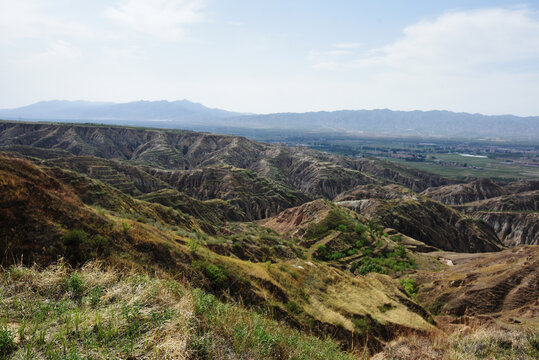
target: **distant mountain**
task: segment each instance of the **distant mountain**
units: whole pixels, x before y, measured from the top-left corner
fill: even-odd
[[[480,114],[458,113],[447,111],[395,111],[383,109],[379,110],[348,110],[328,112],[290,113],[281,113],[262,115],[249,115],[227,119],[227,126],[259,128],[270,128],[360,132],[366,134],[401,136],[437,137],[490,138],[505,138],[539,140],[539,117],[519,117],[511,115],[488,116]]]
[[[45,101],[14,109],[0,110],[0,117],[7,119],[39,120],[102,121],[123,123],[127,121],[147,121],[146,125],[151,125],[153,121],[172,121],[184,123],[195,123],[204,122],[209,120],[241,115],[242,114],[218,109],[209,108],[202,105],[185,100],[173,101],[138,101],[126,103],[92,102],[80,101],[51,100],[53,101]]]
[[[123,125],[134,125],[235,133],[230,129],[289,130],[327,132],[345,132],[369,135],[468,138],[498,138],[518,140],[539,140],[539,117],[519,117],[511,115],[488,116],[480,114],[458,113],[447,111],[394,111],[385,109],[377,110],[347,110],[328,112],[288,113],[279,113],[263,115],[239,113],[210,108],[186,100],[174,101],[139,101],[119,104],[102,102],[70,101],[53,100],[38,103],[15,109],[0,110],[0,118],[11,120],[40,120],[86,122],[105,122]]]

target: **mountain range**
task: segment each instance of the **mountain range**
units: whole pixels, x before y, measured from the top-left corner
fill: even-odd
[[[121,103],[52,100],[40,102],[19,108],[0,110],[0,118],[11,120],[38,120],[80,122],[90,122],[129,125],[190,129],[207,131],[220,127],[267,130],[267,129],[296,130],[307,132],[344,132],[349,134],[387,136],[471,138],[506,139],[535,141],[539,139],[539,117],[519,117],[511,115],[501,115],[493,116],[445,111],[394,111],[386,109],[370,110],[351,110],[298,113],[249,114],[210,108],[187,100],[173,101],[140,101]]]

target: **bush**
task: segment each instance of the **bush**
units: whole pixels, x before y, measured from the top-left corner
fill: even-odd
[[[417,297],[417,289],[416,280],[412,278],[403,278],[399,280],[405,291],[410,297],[415,298]]]
[[[332,209],[324,219],[317,223],[313,223],[308,226],[306,232],[306,238],[314,238],[322,236],[330,230],[336,229],[344,232],[348,229],[354,227],[354,223],[350,216],[348,216],[341,211],[337,209]]]
[[[361,238],[357,240],[355,246],[357,249],[361,249],[365,244],[365,243],[364,239]]]
[[[394,253],[397,257],[406,258],[406,252],[404,246],[400,245],[398,245]]]
[[[66,290],[70,292],[71,292],[73,298],[79,299],[81,298],[84,291],[85,286],[84,282],[82,278],[78,273],[75,272],[74,271],[66,282]]]
[[[198,239],[194,238],[190,238],[187,242],[186,244],[192,253],[196,253],[197,251],[200,247],[200,242]]]
[[[67,231],[63,236],[63,242],[66,248],[66,258],[68,258],[70,262],[76,264],[106,254],[109,249],[109,239],[98,234],[91,237],[89,237],[85,231],[78,229]]]
[[[361,275],[365,275],[371,272],[383,274],[387,274],[388,273],[386,269],[376,262],[378,261],[368,257],[367,257],[356,263],[357,264],[359,264],[354,267],[354,271],[357,271]]]
[[[122,222],[121,227],[122,225],[122,231],[124,235],[128,235],[128,233],[131,227],[129,223],[127,222]]]
[[[390,238],[390,240],[395,241],[393,242],[399,243],[402,239],[400,235],[391,235]]]
[[[103,290],[102,286],[98,285],[97,285],[90,290],[88,296],[90,304],[95,307],[96,306],[98,305],[103,294]]]
[[[322,259],[326,259],[326,258],[328,254],[326,246],[322,244],[323,245],[319,245],[316,252],[318,258]]]
[[[359,234],[363,234],[367,229],[368,228],[364,225],[360,223],[358,224],[356,224],[354,228],[354,231]]]
[[[14,341],[14,336],[12,331],[6,328],[0,328],[0,358],[5,358],[14,351],[15,351],[17,347]]]
[[[63,235],[63,239],[64,245],[65,245],[69,248],[77,248],[88,238],[88,234],[85,231],[76,229],[78,230],[70,230]]]
[[[221,265],[217,265],[203,261],[197,261],[193,263],[193,267],[198,270],[203,272],[206,277],[211,281],[212,285],[216,288],[222,288],[226,286],[229,279],[228,273],[225,268]]]

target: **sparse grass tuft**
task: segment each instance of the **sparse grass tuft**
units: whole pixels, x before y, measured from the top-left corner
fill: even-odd
[[[14,340],[14,336],[13,332],[9,329],[5,328],[1,327],[3,328],[0,328],[0,358],[5,358],[17,349],[17,347]]]

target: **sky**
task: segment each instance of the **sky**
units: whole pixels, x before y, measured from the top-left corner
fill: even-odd
[[[125,102],[140,100],[175,100],[184,99],[227,110],[258,113],[387,108],[395,110],[444,110],[489,114],[539,115],[539,1],[455,0],[447,1],[387,0],[109,0],[0,0],[0,108],[12,108],[44,100],[56,99]]]

